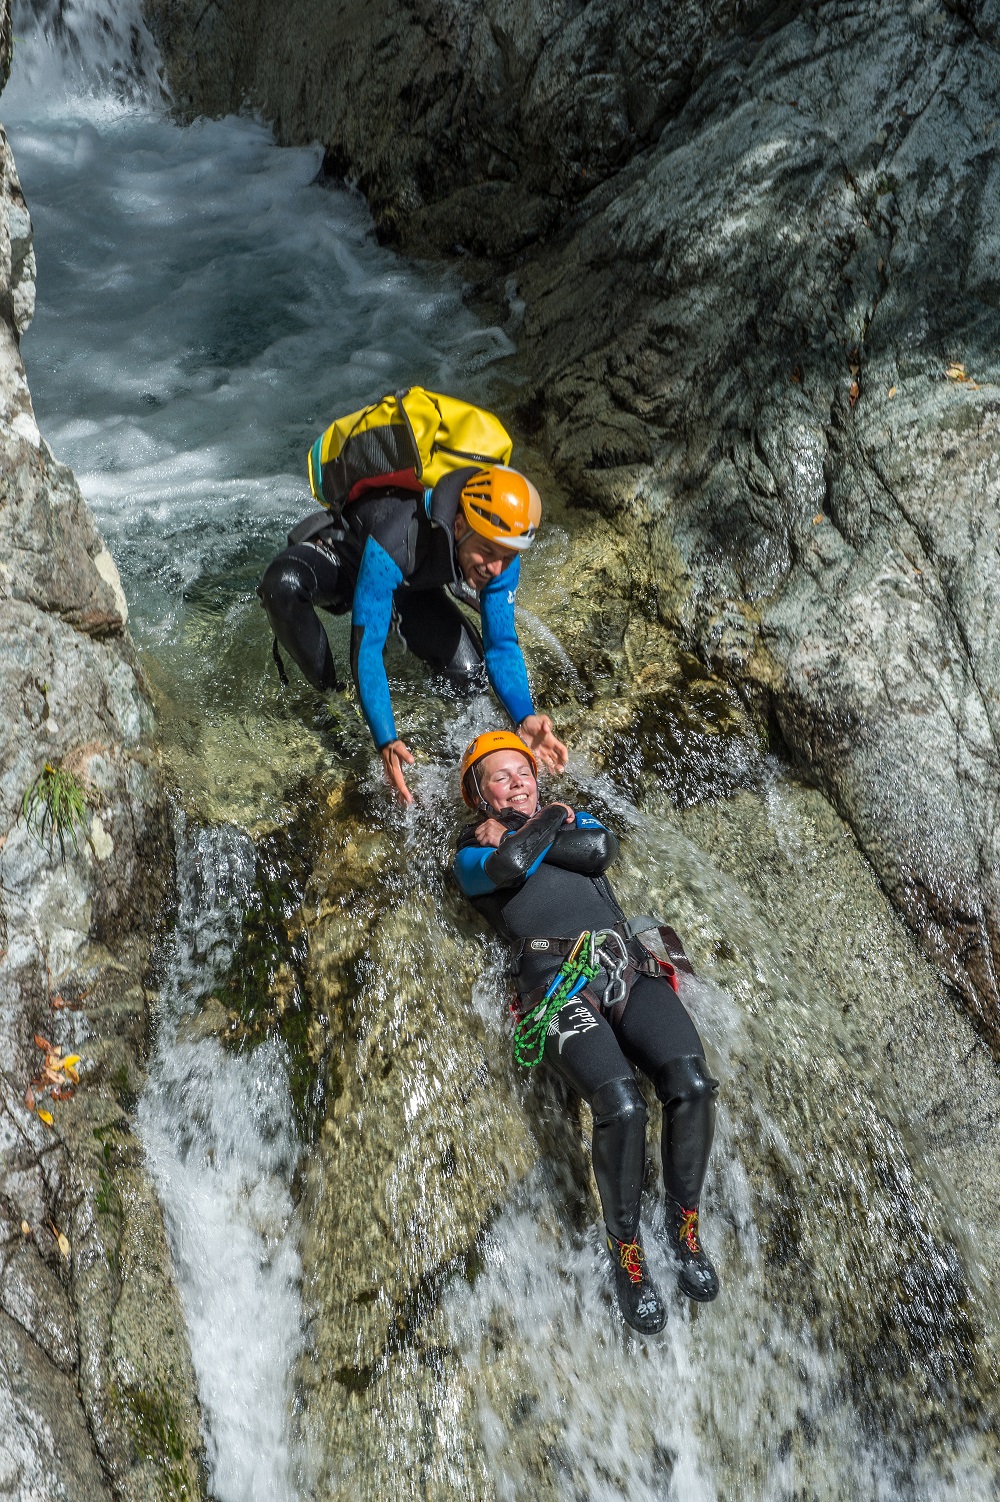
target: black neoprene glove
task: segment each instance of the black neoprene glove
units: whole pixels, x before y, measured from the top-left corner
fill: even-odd
[[[501,844],[484,863],[483,870],[497,888],[509,887],[523,881],[534,862],[551,846],[556,835],[566,819],[566,809],[560,805],[551,805],[542,809],[520,829],[505,836]]]
[[[613,834],[605,828],[577,828],[573,826],[567,826],[560,829],[545,857],[546,863],[589,876],[602,874],[617,857],[619,850],[618,842]]]

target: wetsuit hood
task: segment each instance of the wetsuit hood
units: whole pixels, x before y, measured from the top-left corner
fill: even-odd
[[[433,525],[444,527],[453,536],[455,519],[459,508],[461,492],[465,484],[480,471],[474,466],[465,466],[450,472],[439,480],[431,492],[428,514]]]

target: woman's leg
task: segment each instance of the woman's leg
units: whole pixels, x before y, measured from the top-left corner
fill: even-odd
[[[307,543],[290,546],[273,559],[263,576],[258,591],[277,642],[297,664],[313,687],[326,692],[335,690],[339,684],[326,633],[316,612],[316,606],[339,608],[343,603],[339,594],[341,571],[337,558],[325,549]]]
[[[704,1301],[716,1297],[719,1281],[698,1239],[700,1199],[713,1141],[718,1083],[710,1074],[696,1028],[672,987],[664,980],[641,976],[635,983],[615,1032],[625,1055],[650,1077],[663,1107],[661,1147],[668,1224],[681,1259],[681,1285],[690,1296]]]
[[[633,1073],[607,1021],[585,1000],[576,999],[561,1007],[546,1037],[544,1059],[591,1107],[593,1119],[592,1148],[593,1166],[605,1219],[619,1305],[626,1322],[647,1334],[661,1330],[667,1316],[657,1289],[645,1273],[639,1226],[647,1110]]]

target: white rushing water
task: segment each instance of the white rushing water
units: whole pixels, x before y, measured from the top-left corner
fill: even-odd
[[[228,828],[189,831],[180,820],[177,835],[179,910],[161,990],[157,1040],[138,1120],[152,1175],[167,1215],[207,1428],[206,1437],[213,1491],[222,1502],[253,1499],[289,1502],[297,1493],[288,1429],[292,1368],[301,1346],[300,1272],[290,1187],[300,1152],[282,1048],[269,1040],[248,1055],[234,1055],[213,1038],[191,1038],[189,1029],[204,1002],[231,967],[255,877],[255,848],[248,837]]]

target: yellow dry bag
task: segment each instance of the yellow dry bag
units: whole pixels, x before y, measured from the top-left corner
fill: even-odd
[[[317,501],[335,514],[367,492],[382,489],[400,489],[418,492],[437,483],[448,472],[465,465],[509,464],[513,441],[499,420],[491,413],[463,401],[416,386],[385,396],[375,404],[336,420],[313,445],[308,456],[309,483]]]

